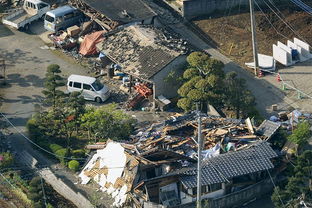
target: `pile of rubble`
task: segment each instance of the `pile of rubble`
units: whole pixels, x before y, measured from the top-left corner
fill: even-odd
[[[156,178],[164,175],[170,177],[170,173],[176,173],[184,168],[193,167],[197,160],[197,138],[198,126],[196,113],[184,115],[177,115],[164,122],[160,122],[140,129],[134,134],[128,142],[120,143],[110,141],[87,146],[88,149],[97,150],[79,175],[84,185],[93,179],[100,185],[102,191],[111,195],[114,200],[114,206],[120,207],[127,203],[133,205],[133,207],[141,207],[143,202],[148,200],[148,195],[141,189],[143,184],[150,178]],[[229,152],[234,152],[248,149],[268,138],[263,133],[257,133],[259,128],[254,128],[249,119],[243,120],[204,116],[202,120],[203,151],[204,161]],[[261,130],[268,130],[266,124],[262,124]],[[270,132],[274,134],[277,129]],[[270,124],[272,121],[264,121]]]

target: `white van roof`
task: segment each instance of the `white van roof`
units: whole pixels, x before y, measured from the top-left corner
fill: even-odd
[[[92,77],[79,75],[73,75],[75,74],[71,75],[68,78],[69,81],[79,82],[89,84],[91,84],[96,81],[96,78]]]

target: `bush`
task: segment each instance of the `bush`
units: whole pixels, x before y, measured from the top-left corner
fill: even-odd
[[[68,150],[65,148],[63,148],[58,150],[54,153],[58,156],[57,157],[62,164],[65,164],[66,161],[64,157],[67,157],[68,155]]]
[[[44,207],[42,201],[41,200],[34,203],[34,208],[40,208]]]
[[[29,136],[32,140],[36,142],[41,139],[44,135],[42,131],[40,129],[37,123],[37,120],[34,118],[32,118],[28,120],[26,125],[27,131],[28,129]]]
[[[73,150],[72,153],[72,157],[77,158],[81,158],[85,157],[85,150],[81,149],[76,149],[78,150]]]
[[[79,162],[76,160],[71,160],[68,164],[69,169],[74,170],[72,171],[77,171],[79,168]]]
[[[34,177],[33,177],[29,184],[31,187],[35,187],[35,188],[39,186],[41,183],[41,178],[38,176]]]
[[[35,193],[29,193],[29,198],[34,201],[36,202],[41,199],[41,196],[39,194]]]
[[[0,154],[0,168],[4,168],[10,166],[13,162],[14,158],[13,160],[13,155],[11,153],[7,152],[3,152],[1,153]]]
[[[57,144],[50,144],[49,147],[52,152],[55,153],[59,150],[63,148],[63,147]]]

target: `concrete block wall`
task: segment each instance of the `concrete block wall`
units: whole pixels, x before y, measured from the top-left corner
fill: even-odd
[[[230,8],[241,6],[247,6],[248,9],[249,7],[249,0],[232,1],[230,0],[185,0],[183,1],[182,12],[182,16],[188,19],[194,18],[199,16],[208,15],[216,11],[217,10],[226,10]],[[290,1],[284,0],[272,0],[280,9],[283,8],[288,8],[288,9],[292,8],[297,9],[300,11],[300,8]],[[263,2],[263,0],[257,0],[258,5],[264,5],[262,9],[267,8],[268,10],[268,8]],[[305,3],[312,3],[312,0],[306,0]],[[257,7],[255,4],[255,9],[257,9]]]

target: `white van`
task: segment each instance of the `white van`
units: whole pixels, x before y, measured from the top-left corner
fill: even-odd
[[[83,96],[85,100],[93,100],[99,103],[103,102],[109,98],[110,94],[109,88],[105,85],[103,85],[100,81],[95,78],[86,76],[76,75],[71,75],[68,77],[67,88],[69,92],[73,92],[77,91],[82,92],[82,96]]]

